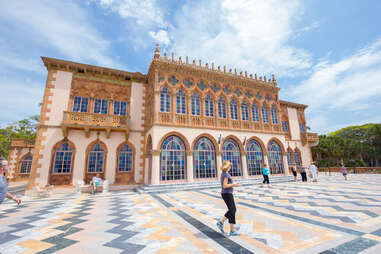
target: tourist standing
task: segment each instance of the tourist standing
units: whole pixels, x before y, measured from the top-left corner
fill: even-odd
[[[6,159],[2,158],[0,158],[0,204],[4,201],[5,197],[6,197],[15,201],[18,205],[21,204],[21,200],[15,197],[9,192],[8,191],[8,185],[7,181],[5,177],[5,174],[8,169],[8,162]]]
[[[296,183],[297,179],[297,170],[295,165],[294,165],[290,167],[292,168],[291,169],[294,177],[294,180]]]
[[[312,182],[317,182],[317,175],[318,171],[317,173],[317,168],[314,164],[314,162],[312,162],[310,166],[310,170],[312,175],[312,180],[313,178]]]
[[[241,186],[237,183],[233,183],[232,176],[228,173],[231,168],[231,162],[229,161],[224,161],[222,166],[221,167],[222,172],[220,182],[221,180],[221,195],[228,209],[224,216],[221,220],[217,222],[217,226],[219,230],[223,233],[224,233],[223,225],[224,223],[227,219],[230,224],[230,236],[238,236],[239,234],[235,229],[234,231],[234,226],[236,223],[235,217],[236,209],[233,193],[233,187],[237,187]]]
[[[300,168],[301,179],[302,177],[302,182],[307,182],[307,176],[306,167],[302,166]]]
[[[347,170],[345,166],[343,165],[345,164],[342,164],[341,171],[343,175],[345,180],[347,180]]]
[[[270,187],[269,178],[269,169],[267,167],[267,163],[265,162],[263,167],[262,170],[263,178],[264,178],[262,186],[263,188],[264,184],[267,184],[268,187]]]

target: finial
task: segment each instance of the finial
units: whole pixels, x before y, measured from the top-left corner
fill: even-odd
[[[248,76],[247,71],[245,71],[245,78],[249,77]]]
[[[197,64],[196,63],[195,59],[194,61],[193,59],[193,65]]]
[[[262,81],[262,76],[261,77],[260,75],[259,80]]]
[[[242,77],[243,72],[241,70],[240,75]]]
[[[255,72],[255,80],[258,80],[257,75]]]
[[[224,64],[224,73],[226,73],[226,66]]]
[[[205,66],[208,70],[209,67],[208,66],[208,63],[206,63]]]
[[[276,87],[277,83],[277,82],[274,75],[272,75],[272,82]]]
[[[253,79],[253,74],[250,74],[250,79]]]
[[[230,67],[229,72],[230,73],[232,73],[232,69]]]
[[[186,56],[186,64],[188,64],[188,56]]]
[[[179,63],[182,64],[182,59],[180,55],[179,59]]]
[[[164,59],[167,60],[167,54],[168,53],[164,52]]]
[[[220,73],[221,69],[220,66],[218,66],[218,70]]]
[[[200,68],[202,66],[202,62],[200,58],[199,63]]]
[[[172,62],[174,62],[174,52],[172,52]]]
[[[160,57],[159,44],[156,44],[156,47],[154,53],[154,59],[159,59]]]
[[[264,82],[266,83],[267,82],[266,75],[264,75]]]
[[[214,70],[214,63],[212,63],[212,70]]]
[[[237,75],[237,70],[238,69],[234,68],[234,74]]]

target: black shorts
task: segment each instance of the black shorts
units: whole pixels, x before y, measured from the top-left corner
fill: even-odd
[[[297,172],[296,171],[292,171],[293,175],[293,176],[297,176]]]

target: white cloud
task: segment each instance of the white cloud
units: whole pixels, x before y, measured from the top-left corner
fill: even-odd
[[[169,40],[168,33],[164,30],[159,30],[159,31],[155,33],[155,32],[151,31],[150,30],[149,35],[157,42],[162,45],[168,45],[170,42],[170,38]]]

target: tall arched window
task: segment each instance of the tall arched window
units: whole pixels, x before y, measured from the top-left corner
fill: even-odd
[[[186,160],[185,152],[186,152],[184,143],[179,137],[175,136],[170,136],[165,139],[161,147],[160,168],[160,178],[162,181],[181,180],[186,178],[185,172],[186,168],[185,166]]]
[[[252,117],[254,122],[259,122],[259,111],[256,103],[253,103],[252,108]]]
[[[227,118],[226,109],[226,104],[224,99],[221,95],[218,101],[218,117],[221,118],[225,119]]]
[[[230,103],[230,115],[231,119],[236,120],[238,120],[238,109],[237,102],[233,99],[235,98],[233,98]]]
[[[212,117],[214,116],[214,102],[211,96],[209,95],[211,94],[208,94],[205,99],[205,116]]]
[[[283,161],[282,151],[279,145],[276,141],[273,140],[269,142],[268,149],[268,156],[270,171],[271,174],[280,174],[284,172],[284,168]]]
[[[63,142],[60,147],[57,148],[55,152],[54,163],[53,173],[70,173],[71,171],[71,167],[73,152],[72,148],[70,148],[68,142]]]
[[[201,104],[199,95],[198,95],[195,91],[191,97],[191,114],[194,115],[201,115]]]
[[[103,172],[104,168],[105,154],[105,152],[100,143],[95,143],[89,152],[88,161],[88,165],[87,172],[92,173],[94,173]]]
[[[121,148],[118,153],[118,171],[121,172],[131,172],[133,169],[133,160],[134,156],[133,151],[129,145],[128,144],[124,144]]]
[[[300,154],[298,150],[295,150],[294,155],[295,164],[298,166],[302,165],[301,164],[300,158]]]
[[[263,123],[269,123],[268,112],[268,110],[265,104],[264,106],[263,104],[262,109],[262,117]]]
[[[249,112],[248,107],[246,103],[247,102],[243,102],[241,105],[241,119],[245,121],[248,121],[249,119]]]
[[[232,164],[231,168],[230,173],[233,176],[242,176],[241,161],[241,154],[239,146],[235,140],[231,138],[230,138],[224,142],[223,147],[223,161],[229,160]]]
[[[25,156],[24,157],[21,161],[20,170],[20,174],[30,174],[32,162],[33,157],[30,154]]]
[[[160,112],[170,112],[171,110],[170,98],[170,94],[167,87],[163,87],[163,88],[160,92]]]
[[[274,124],[278,124],[278,121],[277,110],[275,106],[276,105],[272,105],[271,109],[272,123]]]
[[[176,95],[176,113],[179,114],[186,114],[186,97],[183,91],[180,89]]]
[[[293,159],[292,152],[293,151],[289,150],[287,152],[287,158],[288,164],[290,167],[293,163]]]
[[[196,144],[194,146],[194,177],[203,179],[204,178],[215,178],[216,176],[216,165],[215,152],[215,148],[213,144],[209,139],[205,137],[201,137],[201,138],[197,140]]]
[[[247,145],[247,154],[246,152],[247,163],[248,173],[250,176],[255,175],[260,175],[263,163],[263,154],[262,149],[259,143],[255,140],[250,140]]]

